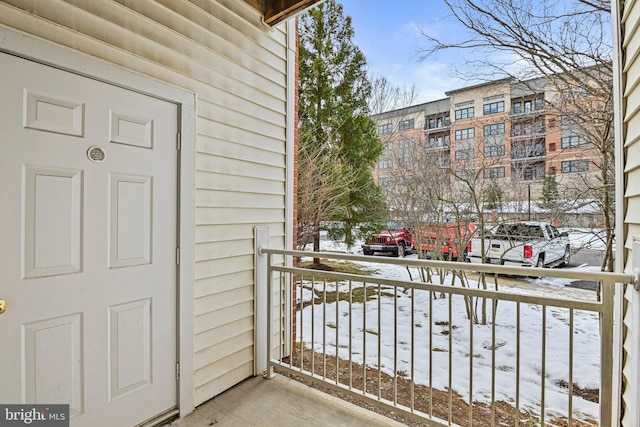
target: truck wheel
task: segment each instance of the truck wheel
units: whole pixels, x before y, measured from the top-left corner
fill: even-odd
[[[570,246],[566,246],[565,251],[563,256],[562,261],[560,264],[560,267],[563,267],[568,266],[569,262],[570,264],[571,253]]]
[[[363,250],[363,254],[368,256],[373,255],[373,251],[369,250]]]
[[[397,251],[395,252],[395,256],[404,257],[405,255],[405,246],[404,242],[400,242],[398,245]]]

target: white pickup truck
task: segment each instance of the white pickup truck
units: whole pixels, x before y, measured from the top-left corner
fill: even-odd
[[[505,265],[533,267],[546,267],[565,266],[570,263],[571,251],[570,244],[567,233],[560,233],[552,224],[541,222],[511,222],[500,224],[485,233],[484,245],[479,233],[471,240],[468,250],[468,259],[474,263],[487,263]],[[482,254],[484,248],[484,260]]]

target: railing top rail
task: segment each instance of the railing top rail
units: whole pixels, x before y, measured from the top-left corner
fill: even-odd
[[[491,298],[499,300],[535,304],[545,304],[550,306],[597,312],[603,312],[603,303],[599,302],[541,295],[529,295],[514,293],[506,293],[492,290],[466,287],[457,287],[436,283],[383,278],[345,273],[338,273],[321,270],[310,270],[302,268],[288,267],[273,267],[275,271],[312,276],[319,280],[324,279],[345,280],[364,283],[368,285],[395,286],[400,286],[404,288],[451,294],[484,298]]]
[[[526,276],[539,276],[581,280],[585,279],[599,281],[605,283],[620,283],[629,284],[634,282],[634,275],[623,273],[602,272],[526,267],[506,266],[490,264],[474,264],[462,262],[440,261],[399,258],[375,257],[360,255],[332,252],[318,252],[267,248],[262,246],[259,250],[259,254],[270,254],[287,255],[297,257],[334,259],[380,263],[385,264],[420,267],[442,268],[443,269],[482,272],[494,274],[500,274]]]

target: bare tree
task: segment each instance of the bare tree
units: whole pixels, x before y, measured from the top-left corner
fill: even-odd
[[[456,49],[470,52],[466,64],[467,72],[456,71],[466,78],[481,79],[484,74],[489,81],[497,75],[525,80],[533,76],[546,78],[557,94],[548,107],[555,108],[562,121],[572,117],[582,119],[573,123],[581,132],[587,143],[597,155],[591,161],[600,171],[598,179],[589,181],[575,196],[596,198],[601,206],[607,243],[607,250],[603,268],[613,270],[614,208],[613,197],[614,185],[613,174],[614,166],[612,72],[611,16],[609,3],[603,0],[590,1],[578,0],[571,4],[549,0],[530,1],[526,0],[445,0],[453,18],[466,29],[461,39],[455,39],[461,32],[455,33],[450,40],[439,39],[422,30],[427,45],[422,51],[421,60],[443,50]]]
[[[406,178],[408,183],[411,179],[409,171],[413,164],[415,152],[423,143],[424,135],[422,128],[416,128],[416,117],[421,115],[422,111],[419,105],[411,107],[415,102],[418,95],[415,85],[408,88],[393,84],[388,78],[381,76],[371,76],[372,88],[369,107],[378,126],[378,133],[384,148],[378,162],[378,185],[381,189],[388,204],[387,222],[394,220],[399,220],[411,230],[415,224],[415,220],[404,217],[403,212],[417,212],[421,209],[416,206],[405,206],[409,199],[398,194],[405,190],[401,184]],[[405,129],[403,124],[412,123]]]
[[[402,108],[412,105],[419,95],[419,92],[414,84],[410,86],[400,86],[393,83],[386,77],[377,75],[370,75],[371,89],[371,95],[369,99],[369,109],[372,114],[377,114]]]
[[[298,249],[303,249],[310,243],[319,244],[318,237],[320,229],[320,220],[333,217],[341,207],[336,202],[347,195],[357,180],[340,170],[340,164],[326,152],[331,149],[324,146],[318,146],[310,144],[303,144],[299,147],[298,158],[298,208],[297,225],[298,229],[297,242]]]
[[[509,187],[512,183],[505,178],[503,162],[505,141],[503,135],[494,135],[487,137],[493,141],[492,149],[498,147],[498,156],[493,156],[493,149],[487,155],[476,148],[481,146],[474,138],[458,141],[456,146],[451,146],[448,141],[428,140],[422,132],[411,139],[403,135],[393,135],[398,144],[395,150],[390,150],[381,158],[381,162],[388,162],[392,171],[384,188],[386,197],[393,209],[394,217],[403,223],[414,232],[414,243],[420,258],[424,255],[420,249],[423,243],[434,240],[436,247],[449,239],[453,240],[458,261],[463,261],[470,235],[464,232],[464,224],[475,222],[482,235],[491,213],[486,211],[490,192],[503,194],[512,191]],[[424,269],[419,272],[420,280],[431,282],[436,275],[442,284],[448,274],[454,274],[451,285],[469,286],[469,282],[463,273],[454,273],[453,265],[451,269]],[[478,323],[487,323],[487,300],[470,298],[465,299],[469,318]],[[432,259],[444,259],[445,252],[429,254]],[[488,285],[484,276],[480,276],[479,286],[486,289]],[[446,227],[450,228],[445,236],[442,230]],[[470,122],[470,126],[479,127],[478,123]]]

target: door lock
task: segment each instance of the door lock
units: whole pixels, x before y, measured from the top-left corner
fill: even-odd
[[[5,300],[0,299],[0,314],[2,314],[6,311],[7,307],[7,304]]]

